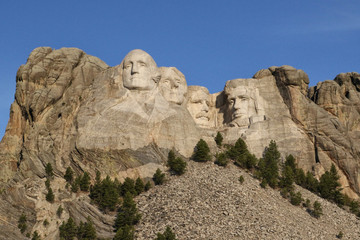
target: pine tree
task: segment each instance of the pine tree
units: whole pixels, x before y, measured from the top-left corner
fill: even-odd
[[[228,162],[228,158],[227,160],[226,155],[225,153],[216,153],[215,157],[216,159],[214,163],[220,166],[225,166],[223,167],[227,166]]]
[[[113,240],[133,240],[134,238],[134,227],[132,226],[126,225],[124,226],[119,228],[116,232],[116,234]]]
[[[145,186],[144,190],[147,191],[152,187],[151,183],[149,180],[145,185]]]
[[[56,213],[59,218],[61,217],[63,210],[62,206],[60,205],[58,208]]]
[[[50,189],[49,187],[48,192],[46,195],[46,200],[51,203],[55,202],[54,201],[54,197],[55,197],[51,188]]]
[[[141,216],[138,212],[138,210],[135,202],[134,201],[131,193],[127,192],[124,197],[122,205],[119,209],[116,220],[115,219],[115,224],[114,226],[116,231],[120,228],[127,226],[125,225],[131,226],[136,225],[139,221],[141,217]]]
[[[164,183],[165,179],[165,174],[158,168],[153,176],[153,180],[155,184],[156,185],[160,185]]]
[[[79,186],[81,191],[89,191],[90,183],[90,177],[88,173],[86,172],[85,171],[83,175],[80,179]]]
[[[216,143],[218,147],[221,147],[222,145],[223,137],[221,133],[219,132],[217,132],[217,134],[214,140],[215,140]]]
[[[323,213],[322,211],[321,204],[317,201],[315,201],[313,205],[313,209],[312,213],[315,218],[319,218]]]
[[[59,228],[60,234],[60,239],[68,240],[72,240],[76,237],[77,233],[77,227],[75,223],[71,217],[70,217],[67,222],[63,222],[62,225],[61,224]]]
[[[308,171],[306,175],[305,184],[305,188],[314,193],[318,193],[319,183],[319,181]]]
[[[135,182],[135,190],[137,194],[138,195],[143,192],[144,192],[145,187],[144,183],[140,177],[138,177]]]
[[[195,148],[195,149],[192,159],[193,157],[194,161],[200,162],[204,162],[209,161],[211,160],[210,151],[210,150],[207,143],[202,139],[200,139]]]
[[[120,192],[121,196],[126,196],[124,195],[128,192],[132,194],[132,195],[136,195],[135,184],[134,180],[128,177],[126,177],[123,184],[121,185]]]
[[[168,161],[168,165],[170,169],[170,171],[177,175],[181,175],[185,173],[186,169],[187,163],[179,157],[177,157],[173,159],[173,160],[169,158]],[[169,154],[171,152],[170,150]]]
[[[159,233],[157,233],[157,238],[154,239],[156,240],[177,240],[176,237],[176,235],[174,234],[169,226],[167,226],[166,229],[163,234]]]
[[[77,230],[77,239],[80,240],[95,240],[97,239],[95,227],[94,227],[92,222],[89,217],[87,220],[87,222],[83,223],[84,222],[80,222],[80,224]]]
[[[109,176],[108,176],[100,182],[96,182],[90,189],[90,193],[89,197],[98,205],[99,209],[106,212],[107,211],[114,211],[117,204],[118,204],[119,194],[118,188],[118,184],[111,180]]]
[[[32,240],[40,240],[41,239],[40,236],[36,230],[35,232],[34,230],[33,235],[31,239]]]
[[[73,180],[73,171],[69,166],[66,170],[64,177],[65,180],[69,183],[71,183]]]
[[[261,177],[266,180],[267,184],[269,184],[270,187],[274,188],[277,186],[278,182],[279,173],[278,164],[280,160],[280,154],[277,148],[275,141],[271,140],[269,145],[265,150],[263,159],[260,160],[259,165],[258,165]]]
[[[27,223],[26,225],[27,220],[26,216],[23,212],[22,214],[19,218],[18,223],[18,228],[20,229],[21,233],[24,233],[25,232],[27,228]]]
[[[53,169],[51,163],[47,163],[46,167],[45,168],[46,173],[48,177],[53,177]]]
[[[285,165],[282,172],[282,175],[279,182],[279,187],[283,188],[284,189],[289,192],[291,192],[294,188],[294,184],[293,186],[294,180],[294,174],[293,170],[289,165]]]

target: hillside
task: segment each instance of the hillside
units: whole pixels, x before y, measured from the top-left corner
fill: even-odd
[[[189,161],[188,170],[183,176],[171,176],[165,185],[157,186],[136,198],[138,207],[143,216],[136,230],[137,239],[154,239],[157,232],[163,232],[168,225],[174,230],[179,240],[198,239],[230,240],[235,239],[336,239],[336,235],[341,231],[345,234],[343,239],[360,239],[360,220],[354,215],[300,187],[296,188],[301,192],[304,199],[310,198],[311,202],[320,201],[324,214],[318,219],[311,216],[304,207],[294,206],[280,195],[279,191],[269,188],[264,189],[260,187],[259,182],[245,171],[231,164],[224,168],[211,163],[200,163]],[[245,180],[242,185],[238,179],[241,174]]]

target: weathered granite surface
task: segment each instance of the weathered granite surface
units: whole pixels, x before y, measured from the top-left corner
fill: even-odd
[[[326,81],[308,89],[309,79],[306,73],[290,66],[272,67],[258,71],[252,78],[224,81],[224,91],[212,94],[204,86],[187,86],[185,77],[176,67],[158,67],[154,59],[142,50],[132,50],[118,66],[110,67],[99,59],[74,48],[63,48],[56,51],[46,46],[33,50],[26,64],[20,67],[17,74],[15,100],[11,107],[9,121],[5,135],[0,143],[0,178],[2,193],[2,204],[9,209],[0,208],[0,217],[9,223],[1,229],[8,239],[18,239],[20,233],[11,229],[15,224],[22,211],[29,213],[31,221],[30,228],[48,232],[48,238],[57,236],[55,222],[51,222],[50,230],[44,230],[40,223],[46,215],[53,216],[55,206],[48,206],[44,199],[45,164],[52,163],[55,175],[55,185],[59,190],[58,204],[65,204],[67,215],[92,216],[103,237],[109,237],[106,232],[111,220],[85,203],[68,204],[84,197],[62,195],[63,176],[67,167],[71,166],[77,175],[87,170],[94,179],[96,170],[121,181],[125,176],[150,178],[157,168],[163,168],[169,150],[173,149],[185,158],[190,157],[199,138],[205,139],[213,151],[217,150],[214,138],[218,131],[224,135],[224,143],[233,144],[240,136],[245,140],[251,152],[260,157],[271,140],[275,140],[283,158],[290,153],[296,157],[299,166],[319,176],[334,163],[338,170],[344,193],[356,199],[360,191],[359,165],[360,153],[360,73],[341,73],[332,81]],[[78,217],[77,222],[85,218]]]

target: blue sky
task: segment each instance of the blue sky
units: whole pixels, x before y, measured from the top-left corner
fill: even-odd
[[[66,0],[58,1],[15,1],[1,1],[0,8],[0,139],[4,133],[9,116],[10,105],[14,100],[16,71],[21,64],[25,64],[28,56],[33,49],[40,46],[49,46],[56,49],[64,47],[77,47],[92,55],[97,56],[111,66],[118,65],[126,54],[133,49],[140,48],[151,54],[159,66],[174,66],[184,73],[189,85],[204,85],[213,93],[222,90],[226,81],[235,78],[248,78],[261,69],[276,65],[290,65],[303,70],[309,75],[311,87],[318,82],[333,78],[340,72],[360,72],[360,0],[311,0],[296,1],[286,0],[260,1],[224,0],[220,1],[204,0],[163,0],[103,1],[83,0],[71,1]]]

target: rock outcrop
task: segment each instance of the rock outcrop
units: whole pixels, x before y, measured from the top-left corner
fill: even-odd
[[[26,64],[20,67],[17,74],[15,100],[11,107],[10,118],[5,135],[0,144],[0,179],[2,190],[2,205],[9,209],[0,208],[0,218],[9,224],[0,228],[8,239],[18,239],[21,233],[12,231],[21,212],[28,212],[32,229],[46,232],[48,239],[57,237],[56,221],[51,221],[51,227],[47,230],[40,224],[46,216],[54,216],[56,209],[44,200],[45,165],[50,162],[54,169],[54,186],[57,190],[56,205],[63,205],[66,211],[65,216],[74,216],[77,222],[82,221],[90,214],[102,237],[110,237],[107,231],[111,225],[111,220],[93,207],[86,196],[70,194],[65,190],[63,176],[67,167],[71,167],[77,175],[86,171],[94,178],[97,170],[103,174],[121,180],[128,176],[150,178],[158,167],[163,169],[169,150],[173,149],[185,158],[190,158],[197,141],[201,138],[208,142],[211,149],[216,150],[214,138],[218,131],[224,135],[224,143],[232,144],[240,137],[245,140],[251,152],[260,158],[271,139],[275,140],[284,159],[287,154],[294,155],[299,166],[319,177],[335,163],[344,192],[355,199],[360,193],[359,163],[360,152],[360,73],[339,74],[333,81],[326,81],[308,89],[309,79],[306,73],[290,66],[272,67],[258,71],[252,78],[228,80],[225,84],[224,91],[212,94],[203,86],[187,86],[185,76],[175,67],[158,67],[152,56],[141,50],[132,50],[118,66],[110,67],[99,59],[74,48],[53,49],[41,46],[31,53]]]

